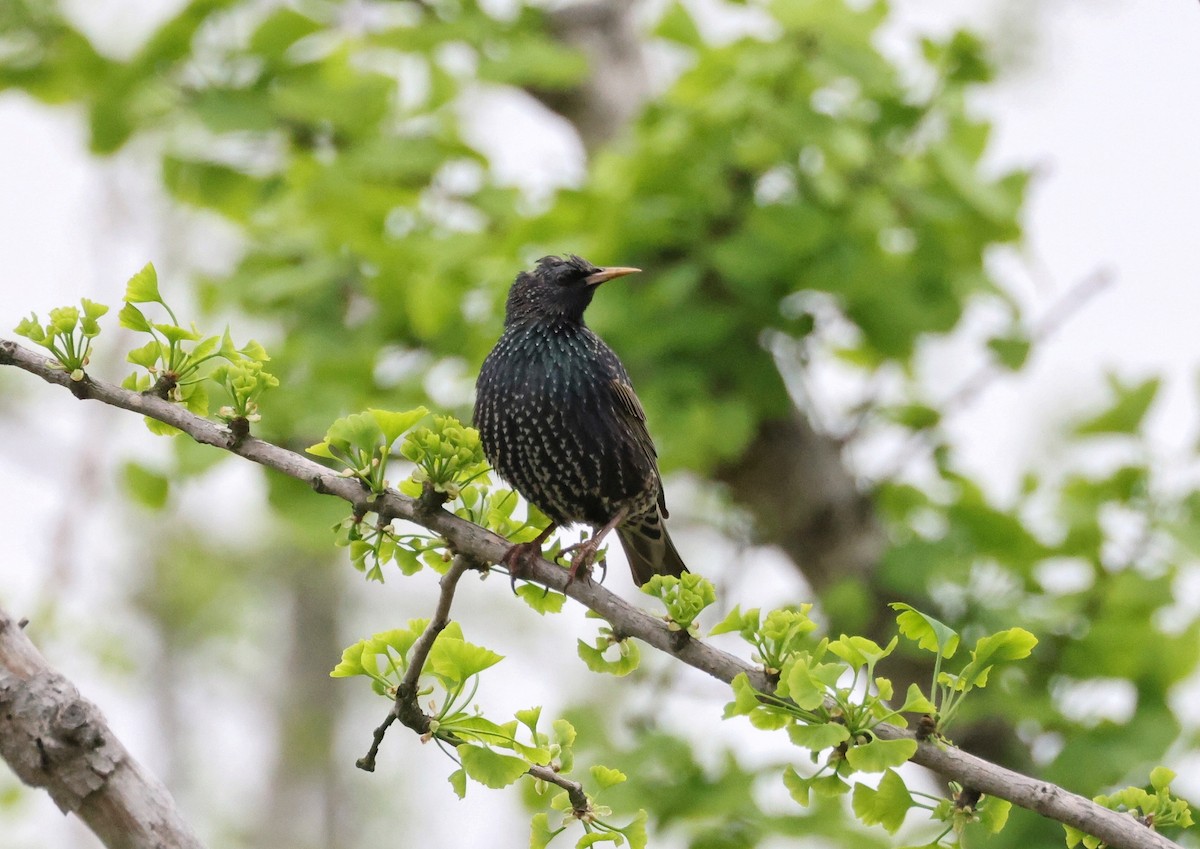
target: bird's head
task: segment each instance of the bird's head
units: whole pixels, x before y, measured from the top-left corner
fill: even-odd
[[[534,270],[519,273],[509,292],[506,309],[505,326],[528,321],[556,319],[582,323],[584,311],[591,301],[597,287],[606,281],[641,271],[628,267],[598,267],[575,255],[563,257],[547,256],[539,259]]]

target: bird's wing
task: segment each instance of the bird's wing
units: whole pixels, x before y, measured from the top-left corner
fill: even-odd
[[[659,506],[664,518],[668,515],[657,465],[657,453],[646,424],[646,418],[644,410],[630,383],[626,379],[616,378],[611,380],[608,385],[614,400],[613,407],[626,430],[634,435],[634,439],[640,449],[644,452],[645,460],[659,482]]]

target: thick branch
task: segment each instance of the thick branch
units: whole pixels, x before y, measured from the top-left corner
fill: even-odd
[[[276,471],[309,483],[319,492],[334,495],[351,503],[358,514],[376,510],[383,519],[400,518],[415,522],[445,537],[456,553],[487,563],[498,563],[511,544],[487,530],[441,510],[431,510],[414,500],[393,491],[373,500],[361,485],[303,456],[255,438],[236,441],[226,429],[159,398],[138,394],[108,383],[88,379],[75,384],[46,357],[0,339],[0,365],[14,365],[53,383],[70,388],[77,397],[89,398],[146,415],[172,425],[202,443],[216,445]],[[1112,811],[1056,786],[988,762],[952,747],[921,741],[912,760],[966,786],[1008,801],[1098,837],[1115,849],[1178,849],[1177,845],[1122,813]],[[679,642],[664,621],[636,607],[592,581],[569,581],[566,570],[545,560],[531,561],[523,577],[567,595],[608,620],[615,633],[634,637],[726,683],[745,672],[757,689],[768,692],[774,689],[764,673],[744,660],[695,639]],[[910,731],[883,724],[875,730],[884,738],[913,737]]]
[[[201,849],[200,842],[178,812],[167,789],[132,757],[108,726],[99,709],[82,697],[72,683],[48,665],[18,624],[7,612],[0,608],[0,755],[24,783],[45,789],[63,813],[75,813],[109,849]]]

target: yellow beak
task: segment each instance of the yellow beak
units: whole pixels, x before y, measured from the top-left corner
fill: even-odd
[[[630,267],[608,267],[601,269],[585,278],[584,282],[591,286],[595,286],[610,280],[620,277],[636,273],[640,273],[641,269]]]

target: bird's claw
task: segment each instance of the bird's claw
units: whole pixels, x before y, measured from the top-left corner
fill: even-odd
[[[559,553],[555,559],[560,559],[569,553],[575,553],[568,570],[568,588],[581,572],[585,578],[591,579],[592,566],[598,566],[601,571],[599,583],[603,583],[607,575],[607,564],[605,560],[596,560],[598,553],[598,546],[597,537],[565,547]]]
[[[537,558],[541,556],[541,542],[534,541],[514,543],[503,556],[500,563],[507,568],[510,576],[510,585],[514,594],[517,594],[516,581],[519,577],[524,577],[530,565],[531,558]]]

